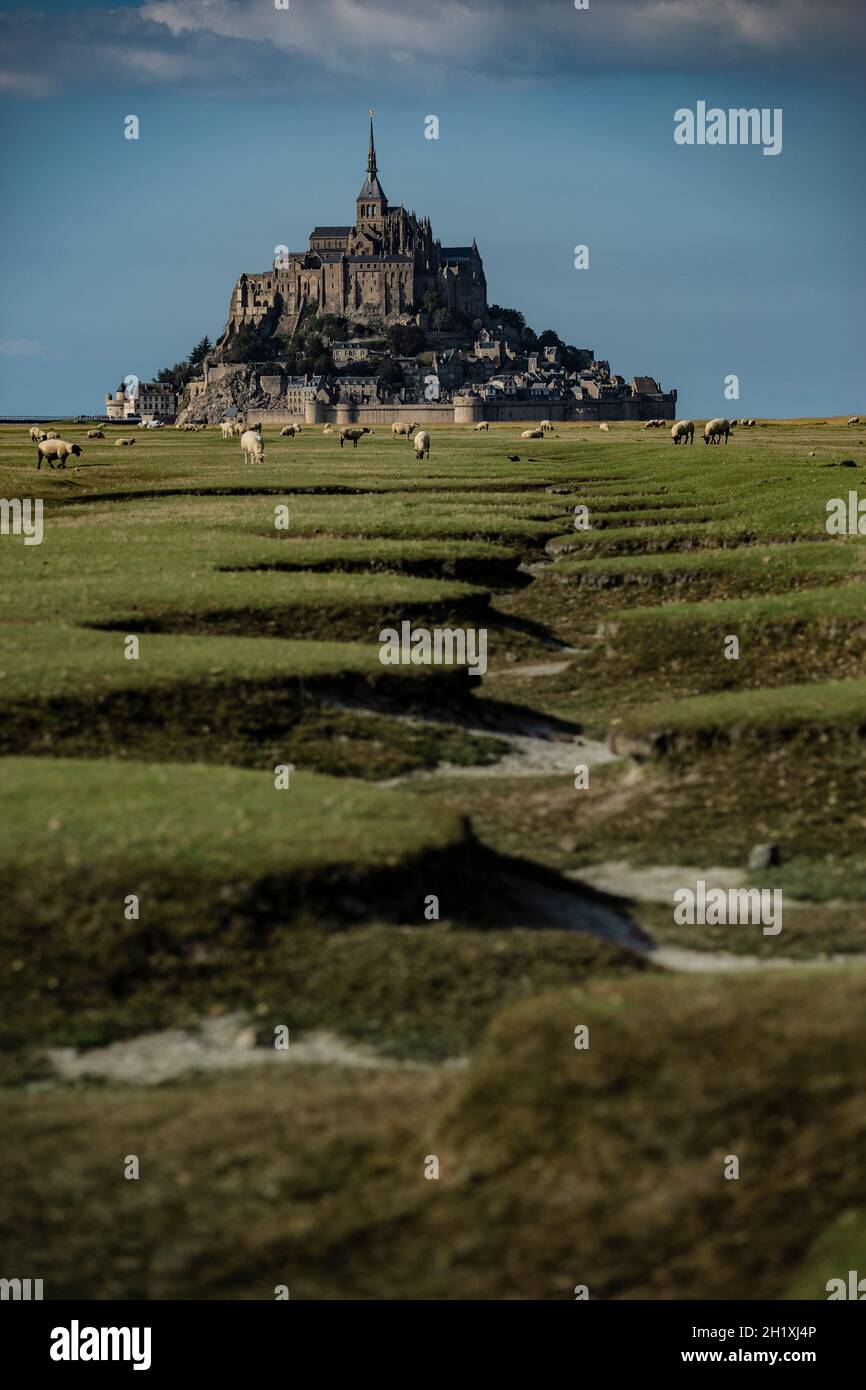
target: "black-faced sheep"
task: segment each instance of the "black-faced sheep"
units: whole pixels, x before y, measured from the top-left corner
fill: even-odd
[[[342,427],[339,432],[340,448],[348,441],[352,442],[354,448],[357,448],[358,441],[363,435],[372,433],[368,426],[362,427]]]
[[[689,444],[693,444],[695,428],[693,422],[689,420],[683,420],[675,423],[670,430],[674,445],[678,445],[681,441],[687,440]]]
[[[718,444],[722,436],[724,436],[726,445],[730,434],[730,422],[726,419],[720,418],[716,418],[706,422],[704,427],[703,436],[705,444],[714,443]]]
[[[82,451],[80,446],[76,443],[71,443],[55,437],[38,442],[37,450],[37,469],[41,468],[43,459],[52,467],[66,467],[66,460],[71,456],[79,457]]]

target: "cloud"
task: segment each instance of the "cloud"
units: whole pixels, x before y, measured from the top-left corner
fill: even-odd
[[[19,338],[19,339],[0,341],[0,354],[8,356],[32,358],[46,355],[42,344],[34,340]]]
[[[854,64],[866,36],[866,9],[861,0],[681,0],[590,0],[589,9],[578,10],[567,0],[437,0],[411,5],[404,0],[291,0],[289,9],[278,9],[268,0],[146,0],[140,5],[113,9],[84,6],[45,14],[22,8],[6,13],[0,69],[0,95],[42,97],[79,84],[159,86],[242,98],[279,96],[287,90],[333,94],[333,81],[368,93],[372,85],[431,92],[447,84],[508,88],[572,78],[583,72],[636,68],[720,70]]]

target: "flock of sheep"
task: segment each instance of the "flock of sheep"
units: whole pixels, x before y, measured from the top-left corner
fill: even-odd
[[[258,423],[246,429],[233,422],[226,422],[221,426],[224,438],[230,437],[235,433],[239,433],[244,462],[261,463],[264,459],[265,442],[262,433],[262,425]],[[392,438],[409,437],[414,428],[417,432],[411,440],[414,446],[416,458],[421,460],[430,453],[430,432],[418,429],[417,421],[410,424],[392,424]],[[337,432],[340,448],[349,443],[356,449],[360,438],[374,432],[367,426],[343,426]],[[280,429],[280,437],[294,437],[302,432],[301,424],[291,424]],[[335,434],[331,424],[326,424],[322,432],[325,436]]]
[[[34,425],[29,428],[29,436],[37,446],[37,470],[45,460],[51,467],[65,467],[68,458],[81,456],[81,446],[61,439],[55,430],[45,431]],[[260,422],[250,427],[234,420],[220,422],[222,439],[239,437],[244,462],[263,463],[265,443]],[[413,445],[416,459],[420,460],[430,455],[430,433],[420,428],[417,421],[405,423],[392,423],[391,430],[393,439],[405,438]],[[707,421],[703,430],[704,444],[727,442],[734,428],[754,428],[758,422],[754,419],[727,419],[719,417]],[[325,436],[337,434],[341,448],[349,442],[356,449],[360,439],[373,432],[368,426],[345,426],[336,431],[328,422],[321,431]],[[680,420],[672,425],[670,432],[674,444],[694,443],[695,425],[692,420]],[[520,432],[521,440],[541,440],[555,429],[549,420],[542,420],[538,426]],[[303,432],[300,423],[292,423],[280,429],[280,437],[295,437]],[[131,448],[137,442],[131,437],[120,437],[115,442],[115,447]],[[664,427],[668,421],[655,419],[644,422],[643,429]],[[87,439],[105,439],[105,432],[100,429],[87,430]],[[190,431],[205,430],[206,425],[176,425],[180,429]],[[483,421],[473,427],[475,432],[489,431],[489,422]],[[610,432],[609,422],[600,422],[599,431]],[[853,416],[848,419],[848,425],[860,424],[860,416]]]

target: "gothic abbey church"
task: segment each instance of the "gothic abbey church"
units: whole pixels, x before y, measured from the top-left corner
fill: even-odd
[[[433,236],[429,220],[389,204],[378,177],[371,117],[367,172],[357,199],[354,226],[315,226],[306,251],[293,253],[280,249],[272,270],[241,274],[233,291],[227,325],[216,349],[223,348],[242,325],[250,325],[263,336],[292,333],[306,307],[321,313],[345,316],[352,322],[380,321],[386,325],[412,322],[428,289],[437,290],[445,307],[484,320],[487,313],[486,284],[482,261],[474,240],[470,246],[444,247]]]

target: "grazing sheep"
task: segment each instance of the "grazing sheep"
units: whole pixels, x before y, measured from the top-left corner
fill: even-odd
[[[333,429],[331,423],[326,423],[323,428],[322,435],[329,435],[333,433]]]
[[[280,437],[293,437],[301,433],[301,425],[293,423],[282,428],[280,432]]]
[[[38,444],[48,437],[44,431],[39,426],[32,426],[29,430],[29,435],[32,441]]]
[[[847,423],[850,425],[855,425],[861,423],[859,416],[854,416],[849,419]]]
[[[234,430],[233,423],[227,421],[220,424],[221,434],[223,439],[229,439],[233,436]]]
[[[415,436],[413,441],[415,450],[415,455],[417,460],[423,459],[425,456],[429,457],[430,451],[430,433],[421,429]]]
[[[736,418],[730,421],[731,428],[738,427],[740,423]]]
[[[96,429],[87,431],[87,439],[101,439],[105,437],[104,432],[101,430]]]
[[[37,470],[41,468],[43,458],[53,469],[55,466],[65,468],[67,458],[73,455],[79,457],[82,451],[80,446],[76,443],[70,443],[55,436],[38,442],[37,449]]]
[[[263,463],[264,457],[264,441],[262,437],[260,424],[243,432],[240,441],[244,462]]]
[[[554,426],[550,421],[545,419],[540,422],[539,427],[543,431],[553,431]]]
[[[44,439],[56,439],[61,438],[56,430],[50,430],[45,432]]]
[[[536,429],[531,429],[521,432],[520,439],[542,439],[545,437],[543,429],[540,428]]]
[[[391,425],[392,435],[395,440],[400,437],[405,437],[410,438],[420,427],[420,422],[403,423],[395,422]]]
[[[723,434],[724,436],[726,445],[730,434],[730,422],[726,419],[720,418],[716,418],[706,422],[704,427],[703,436],[705,444],[714,443],[719,443]]]
[[[605,422],[599,423],[599,431],[609,432],[609,424]]]
[[[358,441],[363,435],[373,433],[367,426],[363,427],[342,427],[339,432],[340,447],[342,448],[345,442],[351,441],[354,448],[357,448]]]
[[[675,423],[671,429],[671,436],[675,445],[687,439],[689,444],[693,444],[695,427],[693,422],[689,420],[683,420]]]
[[[122,438],[118,438],[115,442],[115,447],[131,447],[135,445],[135,438],[124,437]]]
[[[474,427],[475,432],[485,431],[489,431],[489,422],[485,421],[476,424]]]

